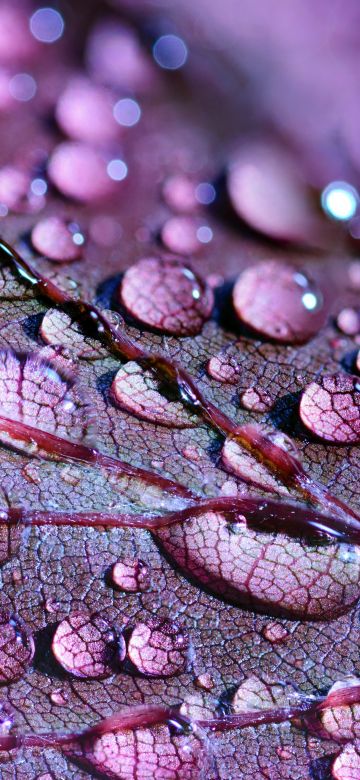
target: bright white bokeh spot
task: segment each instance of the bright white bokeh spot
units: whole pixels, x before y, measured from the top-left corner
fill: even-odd
[[[116,103],[113,109],[113,115],[118,124],[127,127],[131,127],[137,124],[141,116],[141,110],[139,104],[134,100],[130,98],[123,98]]]
[[[307,292],[302,296],[302,300],[303,304],[307,310],[311,311],[317,308],[318,303],[318,299],[316,295],[311,292]]]
[[[197,233],[196,233],[198,240],[202,243],[208,243],[212,240],[213,236],[213,232],[211,228],[210,227],[206,225],[202,225],[197,229]]]
[[[214,186],[210,183],[206,182],[202,182],[197,185],[195,192],[195,195],[198,202],[204,205],[209,205],[214,201],[216,196],[216,192]]]
[[[171,70],[176,70],[182,67],[186,62],[188,55],[188,50],[184,41],[179,37],[172,34],[160,36],[153,46],[153,55],[155,60],[160,67]]]
[[[85,238],[83,234],[79,232],[75,232],[72,237],[73,242],[77,245],[80,246],[84,244],[85,240]]]
[[[108,163],[107,168],[107,172],[110,178],[116,181],[120,181],[126,178],[128,172],[128,168],[126,164],[123,160],[119,159],[113,159]]]
[[[30,74],[24,73],[18,73],[11,78],[9,84],[9,91],[12,97],[17,100],[22,102],[26,102],[30,100],[35,96],[37,89],[37,84],[34,78]]]
[[[64,31],[64,22],[63,18],[59,12],[53,8],[49,7],[43,7],[35,11],[30,18],[30,30],[33,36],[40,42],[51,44],[58,40],[62,35]]]
[[[41,178],[36,178],[32,180],[31,185],[31,192],[36,196],[40,196],[40,197],[45,195],[47,191],[47,184],[45,180]]]
[[[336,220],[346,221],[352,218],[356,214],[358,203],[358,194],[355,188],[345,182],[337,181],[330,184],[323,190],[321,198],[322,207],[330,217]]]

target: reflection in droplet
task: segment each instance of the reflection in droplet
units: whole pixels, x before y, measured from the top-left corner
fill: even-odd
[[[333,220],[346,221],[352,218],[355,214],[357,210],[359,198],[357,191],[353,186],[343,181],[336,181],[329,184],[323,191],[321,197],[321,203],[324,210]]]
[[[131,127],[135,125],[139,122],[141,115],[141,110],[139,104],[133,98],[122,98],[114,105],[113,114],[116,121],[119,124],[125,127]]]
[[[50,44],[58,40],[62,35],[64,31],[64,22],[63,18],[59,12],[53,8],[49,7],[44,7],[36,10],[32,15],[30,19],[30,29],[33,36],[40,42]]]
[[[14,99],[21,102],[26,102],[30,100],[35,96],[37,89],[37,84],[34,78],[29,73],[18,73],[11,78],[9,84],[9,92]]]
[[[153,49],[153,56],[158,65],[164,69],[171,70],[176,70],[182,68],[186,61],[188,56],[188,49],[183,39],[176,35],[168,34],[160,37],[155,43]]]

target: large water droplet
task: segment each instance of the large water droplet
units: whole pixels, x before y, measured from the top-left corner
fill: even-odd
[[[358,780],[360,777],[360,752],[356,745],[348,744],[335,759],[333,762],[331,770],[334,780]]]
[[[36,223],[31,234],[31,240],[33,245],[37,252],[56,262],[69,262],[80,258],[82,254],[82,247],[85,240],[81,232],[70,222],[68,222],[56,216],[51,216],[43,219]]]
[[[178,674],[184,670],[187,664],[189,652],[189,639],[187,633],[176,623],[165,620],[159,620],[155,618],[146,623],[142,622],[137,624],[132,631],[128,644],[128,656],[136,668],[143,674],[150,676],[168,677]]]
[[[150,583],[150,574],[148,566],[144,562],[139,559],[133,559],[125,558],[116,562],[111,569],[111,581],[113,585],[121,590],[131,593],[141,592],[149,589]]]
[[[229,517],[221,513],[208,512],[155,532],[163,547],[183,572],[198,581],[217,595],[237,604],[272,615],[313,620],[329,619],[346,611],[360,597],[360,552],[358,548],[341,543],[322,544],[287,536],[282,529],[275,533],[261,532],[247,526],[242,515],[239,522],[230,521]]]
[[[110,624],[97,613],[92,615],[84,612],[74,612],[60,622],[53,637],[52,650],[57,661],[65,670],[77,677],[99,679],[111,676],[114,672],[114,667],[117,659],[123,660],[125,656],[125,643],[122,635],[117,633]]]
[[[233,290],[233,300],[235,311],[240,320],[263,336],[284,343],[303,343],[316,334],[325,322],[326,310],[322,293],[314,283],[305,274],[286,264],[270,260],[248,268],[240,274]]]
[[[180,401],[170,400],[161,392],[161,383],[156,379],[151,371],[142,369],[139,365],[134,362],[130,361],[118,370],[112,385],[112,393],[119,406],[141,418],[152,422],[171,427],[184,428],[191,427],[198,424],[198,417],[189,413]]]
[[[114,142],[120,135],[120,125],[116,122],[113,112],[113,106],[114,100],[111,92],[104,87],[95,84],[83,76],[75,76],[67,81],[66,85],[57,102],[55,116],[60,127],[66,135],[73,139],[99,145]]]
[[[123,279],[120,293],[122,302],[130,314],[141,322],[162,332],[183,336],[198,333],[206,320],[210,317],[214,301],[213,294],[199,276],[192,271],[190,267],[174,259],[146,258],[131,266],[126,272]]]
[[[341,332],[346,335],[353,336],[358,334],[360,330],[360,319],[359,312],[352,308],[343,308],[339,313],[336,320],[337,326]]]
[[[300,404],[300,414],[302,422],[315,435],[325,440],[338,443],[356,443],[360,441],[360,385],[357,377],[341,373],[332,375],[326,375],[308,385],[303,392]]]
[[[31,631],[20,618],[5,611],[0,611],[0,683],[9,683],[23,676],[31,663],[35,650],[34,640]]]

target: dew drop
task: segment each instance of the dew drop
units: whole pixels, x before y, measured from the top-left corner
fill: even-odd
[[[6,165],[0,169],[0,205],[4,212],[1,216],[6,216],[8,211],[23,214],[37,212],[45,205],[45,200],[43,196],[35,193],[32,189],[32,183],[30,175],[20,168],[13,165]]]
[[[163,186],[162,193],[164,199],[167,205],[175,212],[192,214],[198,208],[199,202],[196,195],[196,189],[194,183],[190,178],[183,174],[179,173],[180,174],[175,174],[166,179]]]
[[[61,604],[55,599],[51,597],[50,597],[46,599],[45,604],[45,609],[48,613],[53,614],[57,612],[60,608]]]
[[[139,622],[132,631],[128,644],[128,657],[139,672],[148,676],[169,677],[183,672],[187,666],[189,655],[189,638],[186,632],[175,622],[153,618],[147,622]]]
[[[252,228],[272,238],[307,243],[315,231],[315,219],[307,189],[292,161],[285,151],[275,146],[258,142],[244,144],[230,164],[227,179],[228,190],[231,203],[238,216]]]
[[[316,334],[325,322],[326,309],[321,291],[305,274],[286,264],[270,260],[245,269],[238,278],[233,291],[233,301],[235,312],[241,321],[263,336],[284,343],[303,343]]]
[[[114,587],[129,593],[143,592],[149,589],[150,585],[150,574],[148,566],[144,562],[139,559],[133,559],[125,558],[114,563],[111,569],[111,581]]]
[[[337,317],[336,323],[339,330],[346,335],[351,336],[357,335],[360,331],[360,318],[359,314],[355,309],[351,308],[345,308],[340,311]]]
[[[351,678],[344,681],[340,681],[334,684],[328,693],[329,701],[329,706],[325,706],[318,714],[316,720],[312,719],[310,726],[314,726],[315,732],[319,731],[320,735],[338,742],[351,742],[360,738],[360,704],[358,700],[355,703],[347,704],[341,701],[342,695],[342,691],[348,688],[359,686],[359,679],[355,678]],[[331,701],[332,695],[336,695],[338,693],[340,698],[338,702]]]
[[[266,625],[262,631],[262,634],[265,639],[273,644],[279,644],[285,641],[289,636],[289,632],[281,623],[275,622],[271,622]]]
[[[60,622],[53,636],[52,647],[53,654],[60,665],[67,671],[76,677],[94,679],[99,679],[111,676],[114,672],[115,659],[124,655],[125,642],[122,636],[117,634],[110,624],[97,613],[91,614],[84,612],[72,612],[69,616]]]
[[[48,165],[48,174],[52,182],[62,194],[72,199],[84,202],[91,202],[100,200],[109,196],[114,193],[116,185],[107,172],[108,159],[99,151],[91,146],[84,143],[73,141],[68,141],[60,144],[56,147],[50,158]]]
[[[214,681],[210,673],[205,672],[195,677],[194,683],[196,687],[203,690],[210,691],[214,688]]]
[[[30,665],[34,655],[35,649],[34,641],[31,631],[21,619],[17,616],[1,610],[0,615],[0,683],[8,683],[14,681],[22,677]]]
[[[45,343],[54,346],[61,345],[68,348],[75,353],[78,358],[82,358],[88,360],[95,360],[105,356],[106,352],[105,348],[100,344],[98,339],[85,336],[80,325],[65,312],[59,309],[52,308],[48,310],[44,316],[40,326],[40,335]]]
[[[358,780],[360,777],[360,751],[356,745],[348,744],[335,759],[332,764],[331,772],[334,780]]]
[[[169,251],[181,255],[192,255],[198,253],[201,249],[203,244],[211,240],[212,235],[205,233],[211,229],[203,223],[201,219],[189,216],[173,216],[166,221],[161,230],[161,238],[164,245]],[[209,237],[207,241],[207,234]]]
[[[235,356],[230,353],[229,350],[224,349],[210,358],[207,365],[207,372],[211,378],[223,383],[231,384],[235,384],[237,383],[240,370],[240,366],[238,361]]]
[[[116,374],[112,384],[112,394],[118,406],[134,414],[138,417],[164,426],[182,428],[192,427],[198,423],[198,418],[188,412],[180,401],[170,400],[161,392],[161,383],[156,379],[151,371],[142,369],[137,363],[130,361],[120,368]]]
[[[110,92],[104,87],[96,85],[86,78],[81,76],[76,76],[68,80],[64,90],[61,94],[56,105],[55,116],[60,127],[66,135],[75,140],[97,145],[101,145],[115,141],[120,134],[120,128],[114,117],[113,110],[113,98]]]
[[[346,374],[339,373],[332,375],[326,375],[308,385],[304,389],[300,403],[300,416],[303,423],[310,431],[321,439],[342,444],[351,443],[356,443],[360,441],[360,385],[357,377]]]
[[[51,703],[55,705],[56,706],[65,706],[68,702],[68,697],[66,693],[63,689],[56,689],[50,693],[50,697]]]
[[[139,321],[161,332],[180,336],[193,335],[200,331],[205,321],[209,319],[212,311],[214,300],[212,292],[198,275],[194,273],[190,267],[174,259],[146,258],[136,263],[125,272],[120,291],[121,301],[129,313]]]
[[[32,245],[38,253],[45,256],[49,259],[59,262],[68,262],[79,259],[82,254],[82,247],[85,239],[80,232],[72,229],[72,224],[56,216],[51,216],[41,220],[36,224],[32,230],[31,237]],[[82,242],[78,239],[82,236]]]
[[[222,462],[226,470],[248,483],[252,484],[265,490],[285,495],[288,495],[289,491],[267,468],[264,464],[259,461],[256,457],[246,450],[232,437],[227,437],[224,443],[221,455]]]
[[[249,411],[260,412],[269,411],[272,407],[273,403],[271,398],[267,392],[258,387],[250,387],[241,394],[240,399],[241,406]]]

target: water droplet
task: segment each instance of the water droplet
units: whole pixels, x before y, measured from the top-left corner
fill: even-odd
[[[248,410],[256,412],[264,412],[270,410],[273,404],[272,399],[266,391],[258,387],[251,387],[243,392],[240,397],[240,402],[242,407]]]
[[[114,193],[115,182],[109,177],[107,170],[108,159],[100,151],[84,143],[73,141],[68,141],[60,144],[56,147],[50,158],[48,166],[48,174],[52,182],[62,194],[69,198],[85,202],[97,201],[107,197]]]
[[[198,207],[198,200],[196,194],[197,191],[194,183],[190,178],[183,174],[179,173],[180,174],[175,174],[166,179],[163,186],[162,193],[164,199],[169,208],[176,212],[192,214]]]
[[[98,339],[85,336],[80,325],[67,314],[59,309],[49,309],[43,319],[40,328],[40,333],[41,337],[46,344],[53,345],[61,345],[68,348],[75,353],[78,358],[82,358],[88,360],[96,360],[106,355],[106,349],[100,344]]]
[[[75,76],[67,81],[66,85],[57,102],[55,113],[56,119],[60,127],[66,135],[75,140],[97,145],[113,142],[117,139],[120,133],[119,125],[114,118],[113,109],[113,97],[110,91],[103,87],[95,84],[85,77]]]
[[[32,183],[30,175],[19,167],[11,165],[6,165],[0,169],[0,205],[10,211],[17,213],[32,213],[40,210],[45,205],[45,201],[44,197],[33,192],[31,185]]]
[[[180,255],[190,255],[195,254],[201,250],[202,244],[207,243],[212,239],[212,230],[203,224],[201,219],[189,216],[173,216],[166,221],[161,230],[161,238],[163,243],[169,251],[173,252]]]
[[[289,491],[267,468],[265,464],[261,463],[256,457],[246,450],[232,437],[226,437],[221,454],[222,462],[226,470],[247,482],[268,491],[274,492],[288,496]]]
[[[360,331],[360,318],[359,314],[355,309],[351,308],[343,308],[337,317],[337,326],[341,332],[349,336],[357,335]]]
[[[51,597],[50,597],[46,599],[45,604],[45,609],[48,613],[53,614],[57,612],[60,609],[61,605],[57,600]]]
[[[334,780],[357,780],[360,776],[360,752],[356,745],[348,744],[333,761],[331,770]]]
[[[64,669],[76,677],[98,679],[110,676],[114,673],[114,666],[116,658],[123,659],[125,655],[125,643],[123,637],[115,631],[111,625],[97,613],[93,614],[82,612],[72,612],[69,616],[60,622],[53,637],[52,650],[57,661]]]
[[[133,593],[145,591],[149,589],[150,583],[150,573],[146,564],[139,559],[131,559],[125,558],[118,561],[112,566],[111,573],[111,581],[114,586],[126,592]]]
[[[87,43],[86,58],[88,66],[95,80],[131,92],[142,93],[147,91],[154,84],[155,76],[153,64],[144,51],[133,29],[121,23],[111,20],[100,22],[93,27]]]
[[[306,539],[287,536],[282,527],[276,534],[257,530],[242,522],[235,525],[237,532],[233,532],[234,525],[225,514],[210,512],[156,531],[156,535],[165,551],[183,572],[217,595],[232,603],[271,615],[312,620],[317,619],[332,619],[335,615],[344,613],[359,598],[360,550],[342,543],[322,544],[308,543]]]
[[[211,357],[207,365],[207,372],[211,378],[224,383],[232,384],[236,384],[237,382],[240,371],[240,367],[239,362],[234,355],[231,354],[229,350],[225,349]]]
[[[189,444],[184,447],[182,451],[182,455],[189,460],[196,463],[200,461],[202,456],[201,455],[201,451],[195,445]]]
[[[0,60],[2,64],[6,64],[12,67],[18,62],[24,62],[32,59],[38,51],[35,41],[30,32],[28,14],[28,9],[25,4],[13,4],[11,0],[7,2],[3,0],[0,10]]]
[[[50,693],[50,699],[52,703],[56,706],[63,706],[67,704],[68,702],[68,697],[66,692],[62,689],[56,689]]]
[[[60,367],[60,363],[44,359],[36,353],[20,354],[2,349],[0,353],[0,394],[3,418],[0,439],[7,443],[12,443],[18,448],[34,449],[34,442],[29,431],[17,430],[17,424],[23,425],[63,437],[82,441],[93,434],[92,410],[74,380]]]
[[[328,441],[340,443],[354,443],[360,441],[360,385],[357,377],[340,373],[332,375],[326,375],[311,383],[304,389],[300,403],[300,416],[303,423],[311,432],[320,438]]]
[[[84,240],[79,242],[79,238],[82,234],[77,230],[72,230],[72,224],[56,216],[51,216],[41,220],[32,228],[31,239],[32,243],[37,252],[54,261],[61,262],[67,262],[75,260],[81,257]]]
[[[212,292],[197,274],[192,271],[189,267],[173,259],[147,258],[138,262],[127,270],[124,275],[120,291],[121,301],[131,315],[141,322],[164,333],[169,333],[182,336],[195,334],[200,331],[205,321],[210,317],[214,301]]]
[[[132,631],[128,644],[128,657],[140,673],[150,676],[168,677],[181,673],[186,668],[189,655],[189,639],[187,634],[177,623],[154,618],[145,623],[140,621]]]
[[[262,633],[265,639],[273,644],[283,643],[289,636],[289,631],[280,623],[274,622],[270,622],[263,629]]]
[[[317,333],[324,323],[326,316],[326,309],[321,291],[310,280],[305,274],[297,272],[292,266],[274,261],[266,261],[246,269],[238,278],[233,291],[233,300],[235,311],[240,320],[265,337],[284,343],[301,343],[306,341]]]
[[[348,269],[348,275],[350,286],[353,290],[360,291],[360,260],[354,260],[349,264]]]
[[[212,677],[208,672],[204,672],[196,677],[194,681],[195,686],[198,688],[208,691],[212,690],[214,687],[214,681]]]
[[[227,184],[231,203],[238,216],[256,230],[273,238],[305,243],[310,242],[317,230],[315,223],[315,215],[307,189],[292,160],[285,150],[268,143],[255,142],[244,144],[232,161],[228,170]]]
[[[30,665],[34,655],[35,649],[34,641],[31,631],[20,618],[5,611],[0,611],[0,682],[7,683],[14,681],[23,676]]]
[[[198,423],[198,418],[188,412],[180,401],[170,400],[161,392],[161,383],[156,379],[151,371],[142,369],[137,363],[130,361],[119,369],[112,383],[112,393],[114,398],[119,406],[140,418],[165,426],[183,428],[192,427]]]

